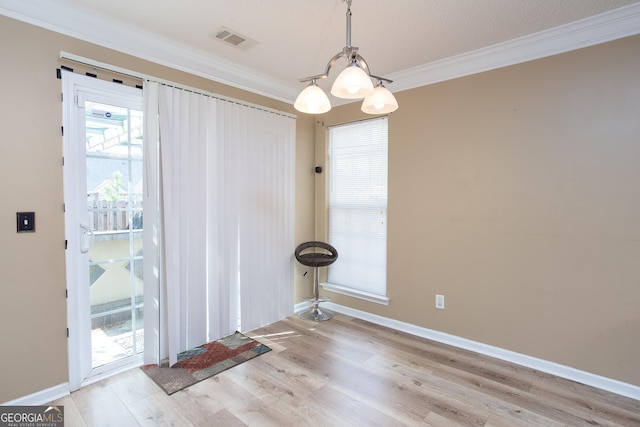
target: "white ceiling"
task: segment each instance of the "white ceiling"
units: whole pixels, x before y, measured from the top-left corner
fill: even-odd
[[[346,3],[341,0],[74,0],[0,0],[0,13],[15,18],[238,87],[290,102],[304,86],[297,79],[322,73],[331,57],[346,45]],[[640,0],[352,0],[352,41],[369,64],[372,73],[393,79],[394,83],[387,86],[393,92],[458,76],[520,62],[617,38],[640,33]],[[223,26],[257,41],[257,45],[247,50],[241,50],[212,37]],[[334,78],[342,67],[339,62],[329,75]]]

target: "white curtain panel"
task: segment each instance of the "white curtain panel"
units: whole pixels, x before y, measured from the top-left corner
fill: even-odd
[[[225,141],[226,175],[225,180],[227,193],[226,204],[230,208],[227,231],[235,233],[226,240],[230,248],[238,252],[238,284],[240,291],[241,330],[250,330],[279,320],[293,313],[294,303],[293,296],[294,203],[295,122],[292,118],[228,102],[218,101],[223,104],[218,110],[218,135]],[[237,240],[236,247],[230,240]]]
[[[167,86],[160,86],[159,97],[159,115],[161,170],[162,176],[161,187],[164,228],[164,263],[166,278],[166,304],[168,325],[167,342],[171,366],[176,362],[178,353],[207,342],[207,288],[206,263],[207,247],[206,243],[207,171],[207,149],[210,142],[208,123],[215,118],[215,104],[208,98]]]
[[[145,345],[144,364],[158,364],[160,360],[160,354],[168,354],[168,350],[160,348],[159,332],[161,323],[166,324],[166,313],[160,312],[160,273],[161,223],[159,197],[159,149],[158,142],[159,138],[158,119],[158,83],[145,81],[143,93],[144,122],[143,167],[144,174],[143,185],[143,216],[145,224],[143,228],[144,268],[143,274],[144,314],[144,341]]]
[[[171,366],[176,362],[178,353],[232,333],[237,329],[248,330],[279,320],[293,313],[293,267],[295,121],[290,117],[164,85],[158,85],[158,114],[160,150],[160,193],[162,249],[157,263],[160,271],[159,314],[166,313],[166,320],[157,321],[160,341],[156,346],[162,354],[168,353]],[[151,106],[146,113],[154,114]]]

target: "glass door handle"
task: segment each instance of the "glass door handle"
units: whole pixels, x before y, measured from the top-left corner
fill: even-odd
[[[90,241],[90,236],[92,235],[92,231],[90,227],[86,224],[81,223],[80,226],[80,252],[82,253],[86,253],[89,251]]]

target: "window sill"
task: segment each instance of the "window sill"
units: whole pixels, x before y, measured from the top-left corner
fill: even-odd
[[[321,283],[323,289],[332,292],[376,303],[383,305],[389,305],[390,300],[388,297],[357,290],[343,286],[330,283]]]

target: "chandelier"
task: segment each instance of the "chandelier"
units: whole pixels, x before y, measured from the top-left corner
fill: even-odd
[[[301,112],[311,114],[321,114],[331,110],[331,104],[326,94],[317,84],[317,80],[327,78],[332,67],[340,58],[345,57],[348,62],[347,66],[338,76],[331,87],[331,94],[336,97],[346,99],[364,99],[361,108],[363,112],[370,114],[384,114],[392,112],[398,108],[398,104],[392,93],[385,87],[383,82],[392,83],[391,80],[371,74],[370,69],[366,61],[358,52],[358,47],[351,46],[351,6],[352,0],[342,0],[347,2],[346,23],[346,45],[340,52],[333,56],[326,66],[324,73],[300,79],[300,82],[310,82],[308,86],[299,94],[294,104],[294,108]],[[371,80],[376,82],[375,88]]]

